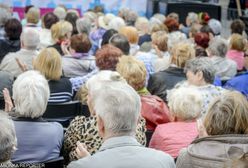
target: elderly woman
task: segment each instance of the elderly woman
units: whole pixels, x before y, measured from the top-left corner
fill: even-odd
[[[229,44],[229,49],[226,56],[227,56],[227,58],[231,59],[236,62],[237,66],[237,70],[240,71],[244,70],[245,63],[244,52],[245,47],[246,43],[245,39],[240,35],[238,34],[232,34]]]
[[[9,116],[2,111],[0,111],[0,128],[1,126],[0,133],[0,142],[1,146],[0,151],[0,163],[1,167],[14,167],[16,166],[12,164],[10,160],[12,155],[16,149],[17,143],[16,134],[14,125],[13,121],[9,118]]]
[[[64,156],[67,161],[70,160],[70,161],[75,160],[77,159],[76,155],[77,141],[79,141],[85,144],[89,153],[93,154],[94,153],[99,150],[100,146],[102,145],[103,139],[100,137],[99,132],[97,128],[97,121],[98,121],[91,103],[89,103],[92,95],[88,95],[88,100],[87,102],[91,113],[91,117],[87,118],[83,116],[77,117],[72,121],[65,134],[64,147]],[[101,81],[115,81],[124,82],[125,84],[125,80],[116,72],[110,71],[100,71],[99,73],[90,79],[95,81],[94,85],[97,86],[97,84]],[[139,123],[136,129],[136,137],[139,142],[144,146],[146,142],[145,137],[145,123],[144,119],[140,119]],[[86,88],[92,87],[91,84],[87,84]]]
[[[188,146],[198,135],[196,120],[200,115],[201,110],[203,101],[201,95],[199,91],[192,87],[188,88],[180,87],[182,88],[177,88],[172,90],[168,96],[168,104],[170,111],[170,118],[173,121],[165,124],[158,125],[154,133],[150,142],[149,147],[154,148],[158,150],[161,150],[169,154],[174,158],[175,158],[179,155],[179,151],[183,148]]]
[[[35,60],[33,61],[33,65],[34,69],[39,71],[45,76],[48,81],[48,82],[50,89],[50,97],[48,101],[49,104],[57,103],[61,103],[68,102],[72,100],[73,94],[72,85],[69,79],[62,77],[62,59],[59,53],[53,48],[47,48],[42,50]]]
[[[130,55],[134,55],[132,56],[136,55],[137,51],[138,53],[139,47],[138,43],[139,37],[138,32],[136,28],[134,27],[129,26],[125,26],[125,27],[120,28],[119,33],[122,34],[127,37],[128,40],[130,45]]]
[[[193,46],[189,43],[180,43],[174,46],[172,52],[171,60],[171,64],[169,68],[163,71],[158,72],[151,75],[148,82],[148,90],[149,90],[151,94],[156,95],[163,99],[166,103],[167,101],[166,97],[167,95],[167,90],[169,90],[173,88],[176,84],[184,80],[186,80],[186,75],[184,72],[184,67],[186,63],[186,61],[190,59],[195,57],[195,54]]]
[[[46,109],[49,96],[49,88],[47,80],[39,72],[35,71],[27,71],[19,76],[14,83],[13,88],[13,98],[15,106],[15,112],[13,112],[14,118],[13,117],[17,137],[18,141],[17,145],[17,149],[12,158],[13,163],[43,163],[55,159],[59,158],[62,145],[63,137],[63,128],[60,124],[53,122],[46,122],[41,118],[44,113]]]
[[[221,80],[227,80],[232,78],[236,75],[237,71],[237,63],[232,60],[226,58],[226,55],[228,48],[227,44],[224,39],[218,38],[214,38],[207,49],[208,55],[211,60],[213,63],[216,70],[216,76],[220,77]]]
[[[146,82],[146,78],[147,74],[146,69],[144,63],[138,60],[134,57],[127,57],[123,56],[125,57],[120,58],[119,62],[117,65],[117,72],[118,72],[125,78],[129,85],[133,87],[137,92],[140,95],[142,104],[141,114],[146,120],[146,129],[154,131],[157,126],[157,125],[165,123],[170,121],[168,115],[168,111],[169,111],[166,105],[163,101],[163,100],[156,96],[150,94],[148,90],[147,90],[145,86]]]
[[[201,93],[204,101],[202,109],[202,116],[204,116],[208,107],[209,104],[212,99],[222,94],[225,90],[220,87],[215,86],[212,84],[214,80],[215,76],[215,69],[213,64],[210,59],[211,58],[205,57],[197,57],[199,58],[195,58],[188,61],[187,62],[184,69],[185,69],[186,74],[187,78],[187,82],[188,84],[196,87]]]
[[[39,30],[41,29],[40,20],[40,9],[35,7],[31,7],[30,10],[29,8],[26,14],[26,22],[27,20],[25,27],[23,28],[28,27],[29,27]]]
[[[79,34],[77,35],[73,35],[70,40],[70,41],[69,51],[66,46],[61,45],[63,50],[66,55],[62,57],[62,63],[63,71],[65,76],[68,77],[84,76],[92,71],[96,68],[95,63],[95,58],[89,54],[91,47],[92,46],[87,34]]]
[[[248,151],[248,131],[247,127],[248,123],[248,104],[247,100],[244,96],[237,92],[233,91],[229,91],[216,98],[212,101],[205,118],[202,124],[199,125],[201,138],[194,141],[188,148],[181,151],[177,160],[177,168],[184,168],[201,167],[207,168],[226,167],[239,167],[237,166],[230,166],[232,161],[240,161],[245,159],[247,164],[247,157],[246,155]]]
[[[73,28],[72,24],[66,21],[60,21],[58,22],[51,27],[51,32],[52,38],[55,43],[56,44],[54,44],[49,47],[52,47],[56,49],[59,53],[60,55],[64,55],[63,50],[62,52],[61,44],[64,42],[68,43],[68,41],[71,37]]]
[[[209,35],[207,33],[203,33],[199,32],[200,33],[196,33],[194,37],[194,41],[196,46],[195,47],[196,53],[196,57],[207,57],[207,54],[206,49],[209,45],[209,40],[210,42]]]

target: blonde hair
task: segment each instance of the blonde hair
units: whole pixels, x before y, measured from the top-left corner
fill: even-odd
[[[234,50],[243,51],[244,51],[245,47],[245,40],[241,35],[237,34],[233,34],[231,35],[230,44],[230,48]]]
[[[168,105],[170,110],[171,115],[178,119],[185,121],[189,120],[187,121],[193,120],[199,117],[201,113],[200,113],[202,109],[203,99],[200,92],[195,88],[193,87],[180,87],[170,91],[167,97],[168,101]]]
[[[69,38],[71,37],[68,37],[68,33],[71,33],[73,29],[72,24],[66,21],[60,21],[58,22],[51,27],[51,31],[52,37],[54,41],[61,40],[63,40],[67,38]]]
[[[117,65],[116,71],[120,73],[121,75],[128,83],[130,85],[136,90],[140,90],[141,89],[145,86],[146,78],[146,68],[143,62],[142,62],[131,56],[124,56],[119,59],[119,63]]]
[[[58,80],[61,78],[62,72],[62,60],[60,55],[55,48],[46,48],[44,49],[43,49],[34,61],[34,69],[39,71],[45,76],[47,80]]]
[[[213,100],[211,104],[210,103],[209,108],[205,117],[204,123],[203,123],[205,127],[208,134],[209,135],[214,135],[235,134],[248,134],[248,103],[246,98],[240,93],[236,91],[226,91],[220,96]]]
[[[38,8],[34,7],[33,7],[29,9],[26,15],[27,23],[31,23],[36,24],[39,22],[40,16],[40,10]]]
[[[127,37],[128,40],[130,44],[134,44],[138,43],[139,38],[137,29],[131,26],[124,26],[126,27],[122,27],[119,29],[119,33],[122,34]]]
[[[164,52],[168,50],[168,44],[167,46],[168,38],[167,33],[164,31],[160,31],[153,33],[151,38],[152,38],[153,45],[154,43],[158,48],[159,50]]]
[[[171,63],[176,65],[176,66],[180,68],[184,68],[185,65],[187,60],[191,59],[195,57],[195,52],[194,48],[192,44],[185,42],[181,42],[183,43],[179,43],[173,46],[172,50],[172,54]]]

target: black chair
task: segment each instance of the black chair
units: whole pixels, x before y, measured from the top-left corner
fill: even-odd
[[[146,138],[146,147],[148,147],[151,139],[154,132],[155,131],[148,130],[145,132]]]
[[[64,103],[56,104],[48,104],[45,112],[42,117],[48,121],[52,121],[53,122],[55,121],[61,123],[63,127],[68,127],[70,123],[70,121],[74,118],[79,115],[83,115],[82,106],[81,102],[77,101],[73,101]]]

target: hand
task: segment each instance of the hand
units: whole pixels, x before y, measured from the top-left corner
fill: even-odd
[[[66,55],[70,55],[71,54],[69,50],[70,45],[70,41],[68,40],[64,41],[61,43],[61,48],[64,54]]]
[[[77,143],[76,154],[78,159],[84,158],[85,157],[90,156],[90,154],[87,150],[87,148],[85,144],[81,143],[78,141]]]
[[[208,135],[204,126],[201,119],[198,119],[197,122],[197,127],[199,135],[200,138],[208,136]]]
[[[27,65],[19,60],[18,58],[15,58],[17,63],[19,67],[22,71],[23,72],[27,71],[28,69]]]
[[[10,91],[6,88],[3,89],[3,93],[5,104],[5,112],[10,112],[12,110],[14,106],[10,96],[9,92]]]

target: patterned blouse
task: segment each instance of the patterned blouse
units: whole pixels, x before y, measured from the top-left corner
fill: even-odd
[[[76,142],[79,141],[87,146],[87,150],[92,154],[99,150],[103,142],[101,137],[99,135],[97,127],[97,121],[95,116],[88,117],[80,116],[78,117],[77,117],[72,121],[65,134],[64,141],[64,155],[65,161],[70,161],[77,160],[76,153],[76,146],[77,148]],[[145,121],[142,117],[139,122],[136,129],[136,138],[139,143],[145,146],[146,142],[146,138],[145,133],[146,130],[145,125]]]

